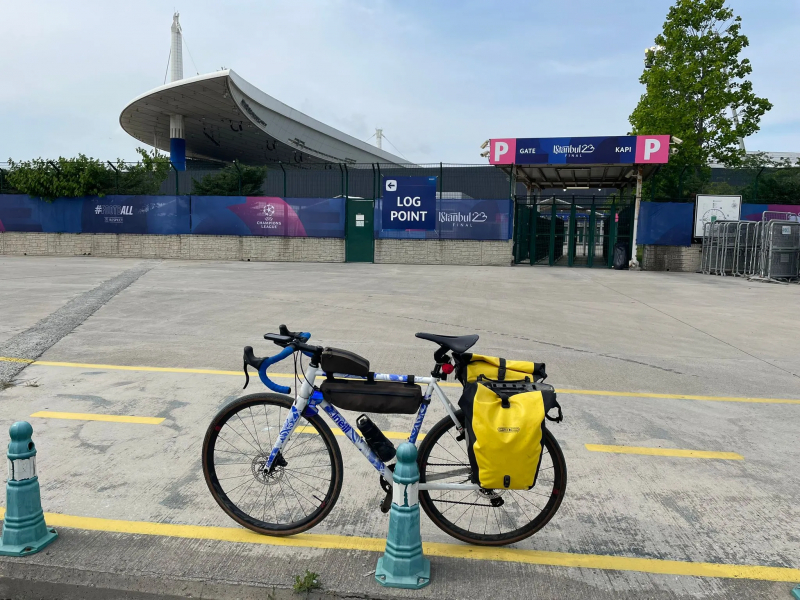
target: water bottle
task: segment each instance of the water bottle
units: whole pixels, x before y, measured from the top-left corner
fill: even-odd
[[[366,415],[361,414],[356,421],[358,428],[364,436],[366,442],[370,448],[383,462],[387,462],[393,459],[396,454],[396,450],[394,446],[382,432]]]

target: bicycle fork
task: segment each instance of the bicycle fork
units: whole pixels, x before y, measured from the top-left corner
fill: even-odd
[[[272,472],[280,453],[289,438],[295,430],[300,417],[309,405],[309,400],[314,392],[312,382],[315,380],[319,367],[309,366],[302,383],[301,387],[286,419],[281,427],[276,440],[266,461],[260,468],[264,475],[268,475]]]

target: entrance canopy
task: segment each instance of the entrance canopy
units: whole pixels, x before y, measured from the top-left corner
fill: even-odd
[[[666,135],[628,136],[561,138],[506,138],[489,140],[488,158],[490,163],[498,166],[506,172],[514,175],[517,182],[525,184],[529,189],[548,189],[559,188],[571,190],[613,188],[619,189],[635,181],[639,165],[643,167],[645,179],[662,164],[667,163],[670,152],[670,136]]]

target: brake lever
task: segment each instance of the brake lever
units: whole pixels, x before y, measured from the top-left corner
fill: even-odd
[[[247,370],[248,365],[246,361],[245,361],[243,366],[246,379],[245,386],[244,384],[243,389],[246,389],[249,383],[250,378],[249,377],[248,368]]]

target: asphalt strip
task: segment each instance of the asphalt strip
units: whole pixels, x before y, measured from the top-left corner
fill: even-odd
[[[158,262],[148,261],[127,270],[69,301],[62,307],[41,320],[31,327],[0,344],[0,356],[12,356],[27,360],[16,362],[0,362],[0,382],[11,382],[33,361],[89,318],[92,314],[154,267]]]

